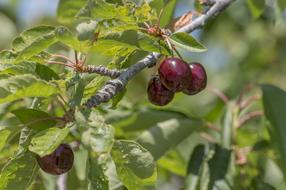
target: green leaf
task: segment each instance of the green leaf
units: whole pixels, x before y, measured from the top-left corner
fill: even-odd
[[[164,42],[161,41],[154,37],[146,35],[140,35],[136,41],[138,41],[138,47],[142,50],[149,52],[154,52],[166,55],[171,55],[167,46]]]
[[[176,119],[180,120],[181,119],[187,119],[187,116],[179,112],[164,109],[164,110],[155,109],[146,107],[143,107],[133,111],[129,114],[126,116],[122,116],[119,118],[109,118],[107,121],[111,123],[115,128],[119,127],[126,131],[130,132],[131,131],[136,131],[141,130],[148,129],[154,126],[159,122],[162,122],[171,119]]]
[[[0,80],[0,103],[10,102],[16,100],[29,97],[49,97],[57,93],[58,92],[57,88],[53,85],[44,81],[38,79],[31,75],[20,75],[18,76],[13,76],[8,79],[4,79]]]
[[[62,129],[58,128],[50,128],[42,131],[38,133],[32,137],[30,147],[29,145],[29,150],[37,154],[41,157],[51,154],[58,146],[62,143],[69,133],[69,127],[68,129],[67,127]]]
[[[91,21],[89,21],[83,22],[77,25],[78,38],[81,41],[89,40],[93,41],[94,40],[94,36],[98,25],[98,22],[93,20]]]
[[[185,177],[186,173],[186,163],[184,159],[178,151],[174,150],[169,152],[158,160],[157,163],[159,168],[162,168],[170,172],[179,176]]]
[[[7,50],[2,50],[0,53],[0,64],[12,64],[14,63],[17,56],[17,53],[13,52],[15,51]]]
[[[209,188],[207,189],[213,189],[215,186],[216,188],[216,183],[221,180],[225,179],[226,176],[228,171],[231,160],[231,151],[230,149],[226,149],[222,147],[217,144],[215,144],[215,152],[212,158],[209,160],[208,165],[209,163],[210,177]]]
[[[169,0],[165,7],[164,6],[163,11],[160,22],[160,26],[164,28],[166,26],[173,20],[173,14],[174,14],[177,2],[177,0]]]
[[[100,36],[103,37],[112,34],[119,34],[127,30],[139,30],[138,23],[146,22],[155,19],[155,15],[150,6],[146,2],[142,3],[136,4],[136,2],[130,1],[123,3],[117,3],[117,2],[113,4],[106,1],[100,0],[95,1],[91,0],[86,5],[79,13],[78,16],[83,18],[87,18],[90,20],[94,20],[97,22],[91,21],[90,25],[87,23],[80,27],[86,28],[84,30],[80,29],[87,35],[83,35],[80,33],[81,38],[85,36],[84,39],[89,38],[87,39],[92,39],[95,32],[100,32]]]
[[[0,130],[0,151],[4,148],[6,144],[8,139],[10,136],[12,132],[9,128],[4,128]]]
[[[127,51],[131,51],[131,52],[139,48],[135,46],[128,43],[119,41],[115,39],[101,39],[103,40],[98,40],[94,46],[89,50],[95,52],[100,53],[103,55],[112,56],[118,52],[123,50],[129,52]]]
[[[284,173],[284,178],[286,178],[286,136],[285,131],[286,125],[286,116],[285,118],[286,109],[285,104],[286,106],[286,92],[279,88],[271,85],[263,85],[262,87],[263,95],[263,99],[264,111],[267,118],[270,122],[271,126],[267,128],[271,136],[271,141],[274,142],[278,149],[280,157],[280,159],[282,163],[282,170]]]
[[[91,155],[88,164],[89,168],[88,169],[88,179],[90,183],[90,190],[108,190],[109,188],[108,180],[106,175],[104,173],[104,164],[99,162],[99,160],[97,157],[93,157]]]
[[[202,130],[203,123],[199,121],[190,119],[180,119],[182,120],[175,119],[171,119],[166,121],[159,123],[155,126],[146,131],[145,131],[138,137],[137,141],[152,154],[155,159],[156,160],[157,160],[172,148],[179,144],[181,142],[194,132],[197,131]]]
[[[186,50],[193,52],[203,52],[207,50],[206,47],[205,47],[199,42],[189,34],[184,32],[179,32],[171,35],[170,38],[171,42],[176,46],[180,47]]]
[[[109,153],[113,145],[114,139],[114,128],[110,125],[108,125],[102,121],[93,121],[93,122],[86,124],[90,127],[86,131],[82,133],[82,140],[85,145],[91,147],[92,150],[98,154],[107,153]]]
[[[30,143],[30,141],[32,137],[35,133],[35,130],[32,129],[27,127],[25,127],[21,129],[21,131],[19,141],[19,146],[18,153],[22,153],[26,151],[27,150]]]
[[[10,74],[14,75],[29,74],[35,74],[36,66],[36,64],[32,62],[28,62],[27,61],[17,64],[0,64],[0,74]]]
[[[78,15],[80,17],[90,18],[95,19],[114,19],[119,20],[125,23],[135,23],[134,16],[133,18],[130,14],[131,9],[129,7],[125,6],[117,5],[105,2],[106,1],[100,0],[92,0],[88,2],[87,2],[86,6],[82,9],[80,11]]]
[[[13,40],[12,45],[13,49],[16,51],[22,51],[29,46],[34,42],[41,38],[43,36],[51,34],[54,30],[55,28],[52,26],[40,25],[42,26],[37,26],[33,28],[23,31],[20,35]]]
[[[23,32],[16,38],[13,40],[12,45],[13,49],[20,53],[18,54],[15,62],[19,63],[24,60],[30,59],[30,58],[39,54],[44,50],[57,41],[55,34],[55,27],[51,26],[48,26],[42,25],[27,30]]]
[[[19,190],[28,189],[28,188],[31,184],[35,176],[38,169],[36,161],[33,154],[26,152],[28,153],[25,153],[19,154],[10,160],[3,168],[1,172],[0,179],[0,189],[11,190]]]
[[[142,187],[152,185],[156,182],[157,174],[156,167],[154,159],[150,153],[144,148],[140,145],[133,141],[121,140],[120,141],[116,141],[114,145],[111,153],[116,166],[116,170],[119,178],[128,189],[136,190]]]
[[[76,174],[79,180],[84,181],[87,177],[87,166],[88,156],[88,151],[81,146],[80,145],[79,149],[75,150],[74,153],[74,169],[75,167]]]
[[[112,98],[112,109],[115,109],[117,105],[124,97],[127,91],[125,88],[124,90],[119,93]]]
[[[18,109],[11,112],[14,114],[15,114],[18,119],[26,126],[33,129],[37,130],[41,130],[46,129],[52,127],[56,124],[56,121],[47,113],[39,110],[23,108]]]
[[[146,21],[151,21],[156,19],[155,15],[151,7],[148,3],[145,2],[138,7],[137,8],[134,13],[134,17],[135,16],[138,23],[142,23]]]
[[[247,3],[250,10],[254,18],[258,18],[263,12],[265,8],[266,4],[265,0],[247,0]]]
[[[234,123],[234,119],[233,110],[235,110],[235,106],[233,103],[229,103],[227,106],[225,111],[221,119],[222,119],[222,125],[221,123],[222,129],[220,132],[221,136],[221,144],[223,148],[225,148],[230,149],[232,145],[233,141],[232,139],[232,135]]]
[[[29,45],[27,46],[21,51],[20,52],[17,58],[16,57],[16,62],[18,63],[24,60],[29,59],[34,56],[40,53],[46,49],[50,46],[58,41],[54,32],[51,32],[51,33],[44,35],[38,38]]]
[[[76,84],[74,95],[73,93],[72,98],[70,101],[69,105],[72,107],[79,106],[81,104],[84,92],[85,84],[84,85],[84,80],[80,79],[78,82],[77,86]]]
[[[80,9],[86,4],[87,0],[78,0],[74,1],[68,0],[60,0],[58,4],[57,13],[57,17],[59,21],[59,22],[67,24],[72,23],[75,21],[75,17]]]
[[[35,73],[42,79],[47,81],[54,80],[59,80],[60,78],[57,73],[47,66],[45,65],[40,64],[36,64]]]
[[[194,149],[192,153],[188,164],[188,168],[186,180],[186,189],[191,190],[196,190],[199,183],[199,177],[201,168],[204,160],[205,154],[205,146],[201,144],[198,144]]]
[[[151,8],[155,10],[156,10],[157,15],[161,14],[160,13],[160,12],[164,6],[164,0],[152,0],[150,3]],[[166,21],[162,21],[165,22],[166,22],[168,23],[169,21],[168,22]],[[161,23],[163,24],[165,23]]]
[[[55,29],[55,34],[58,40],[62,43],[73,49],[78,51],[83,52],[87,51],[90,47],[89,48],[88,42],[82,42],[78,40],[76,36],[73,35],[71,31],[67,28],[63,26],[60,26]]]
[[[108,79],[107,77],[101,76],[96,76],[92,81],[85,86],[84,95],[84,99],[83,101],[87,100],[89,98],[97,92]]]

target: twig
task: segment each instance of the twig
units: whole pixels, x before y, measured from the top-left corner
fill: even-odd
[[[63,65],[67,67],[74,68],[73,66],[62,62],[56,61],[49,61],[45,63],[50,64],[54,64]]]
[[[239,128],[245,124],[252,119],[263,116],[264,114],[264,112],[262,111],[252,111],[254,112],[250,112],[248,113],[240,119],[238,125],[237,124],[236,128]]]
[[[161,55],[157,53],[152,53],[135,64],[131,66],[126,70],[121,73],[118,78],[108,81],[102,88],[102,89],[97,92],[96,95],[91,97],[85,104],[88,108],[91,108],[97,106],[104,102],[108,102],[112,98],[118,93],[122,91],[127,84],[129,80],[133,78],[136,75],[142,70],[148,67],[154,66],[156,64],[157,60]],[[204,14],[198,17],[190,23],[175,32],[185,32],[189,33],[193,31],[198,28],[202,27],[207,21],[216,16],[232,3],[236,0],[216,0],[213,6]]]
[[[210,134],[203,132],[201,132],[200,135],[201,137],[209,142],[213,143],[217,143],[217,139],[216,141]]]
[[[217,89],[212,87],[208,87],[208,90],[213,93],[221,100],[226,104],[229,102],[229,98],[221,91]]]
[[[86,66],[82,66],[82,68],[80,68],[79,72],[84,73],[95,73],[99,74],[103,76],[107,76],[113,79],[119,77],[122,72],[122,70],[114,69],[109,69],[104,66],[100,65],[101,66],[88,65],[84,65]]]
[[[245,100],[240,103],[240,109],[244,109],[249,106],[254,102],[261,99],[261,96],[259,95],[255,95],[253,96],[252,96]]]
[[[218,132],[222,130],[221,129],[215,126],[213,123],[207,122],[206,125],[208,128]]]
[[[60,58],[61,58],[73,64],[75,63],[72,61],[72,60],[67,57],[63,55],[57,54],[52,54],[51,57]]]

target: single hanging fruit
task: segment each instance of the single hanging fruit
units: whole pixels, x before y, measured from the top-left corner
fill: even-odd
[[[190,95],[194,95],[200,92],[206,88],[207,82],[207,76],[206,72],[204,68],[200,63],[194,62],[195,63],[191,63],[190,66],[192,74],[192,81],[183,91],[185,94]]]
[[[69,145],[65,144],[61,144],[54,152],[49,155],[42,157],[37,156],[37,161],[41,169],[46,172],[53,175],[59,175],[67,172],[72,168],[74,159],[74,155],[72,150]]]
[[[150,80],[147,91],[149,101],[153,104],[158,106],[162,106],[166,105],[171,102],[174,97],[174,92],[171,91],[166,88],[161,82],[159,77],[157,75]]]
[[[187,87],[192,81],[191,74],[191,70],[188,64],[182,60],[178,58],[165,58],[161,63],[159,69],[159,76],[161,81],[165,87],[174,92],[177,92],[181,91]]]

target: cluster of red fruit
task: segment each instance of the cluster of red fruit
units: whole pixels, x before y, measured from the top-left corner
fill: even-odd
[[[149,83],[147,91],[149,100],[152,103],[159,106],[164,106],[171,102],[176,92],[182,92],[188,95],[194,95],[202,91],[206,87],[207,81],[207,75],[205,70],[203,66],[199,63],[191,63],[189,64],[182,60],[178,58],[165,58],[161,63],[158,71],[159,75],[152,78]]]
[[[54,152],[49,155],[42,157],[37,156],[37,161],[41,169],[46,172],[53,175],[59,175],[67,172],[72,168],[74,159],[74,155],[72,150],[70,146],[66,144],[61,144]]]

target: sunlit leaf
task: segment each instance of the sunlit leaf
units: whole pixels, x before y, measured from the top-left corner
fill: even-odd
[[[60,0],[58,4],[57,13],[57,17],[60,22],[70,24],[68,23],[72,23],[75,21],[75,17],[80,9],[84,6],[87,1],[88,0],[78,0],[74,1],[68,0]]]
[[[193,52],[203,52],[207,50],[203,45],[190,35],[190,34],[182,32],[177,32],[179,33],[174,33],[170,38],[171,42],[176,46],[180,47],[186,50]]]
[[[90,147],[92,150],[98,154],[107,153],[109,153],[113,145],[114,139],[114,130],[112,126],[110,125],[105,124],[103,121],[93,121],[95,122],[88,123],[89,128],[84,132],[82,134],[82,140],[85,145]]]
[[[29,46],[38,39],[42,37],[43,36],[48,35],[54,31],[55,27],[52,26],[40,25],[24,31],[17,37],[13,40],[12,45],[13,49],[16,51],[21,51],[25,49],[25,48]]]
[[[30,97],[48,97],[57,93],[58,92],[57,88],[53,85],[44,81],[38,79],[31,75],[18,75],[20,76],[15,76],[11,77],[8,79],[4,79],[0,80],[0,103],[10,102],[19,99]]]
[[[87,51],[89,48],[89,46],[87,42],[82,42],[77,39],[75,35],[73,35],[71,31],[67,28],[63,26],[60,26],[56,28],[55,31],[56,38],[62,43],[73,49],[78,51],[83,52]]]
[[[36,66],[36,64],[31,62],[22,62],[24,63],[16,64],[0,64],[0,74],[10,74],[14,75],[25,74],[35,74]]]
[[[137,143],[133,141],[127,141],[119,140],[121,141],[116,141],[113,147],[112,152],[112,157],[115,163],[118,176],[125,186],[129,189],[136,190],[142,187],[152,185],[155,183],[157,176],[156,165],[153,157],[147,150]]]
[[[30,59],[33,56],[40,53],[46,49],[50,46],[58,41],[54,32],[54,31],[50,33],[49,33],[38,38],[30,44],[25,47],[24,49],[19,52],[19,54],[16,59],[16,62],[20,62],[26,59]]]
[[[106,1],[100,0],[93,1],[95,0],[88,2],[84,8],[82,9],[81,10],[78,15],[80,17],[86,17],[94,19],[117,19],[122,21],[126,23],[134,23],[135,21],[133,17],[131,16],[130,15],[130,11],[128,7],[126,6],[117,5],[105,2]]]
[[[17,53],[14,52],[10,50],[4,50],[0,52],[0,64],[12,64],[14,63],[17,56]]]
[[[7,128],[4,128],[0,130],[0,151],[3,149],[6,144],[7,141],[12,132],[12,131]]]
[[[58,128],[50,128],[42,131],[38,133],[32,137],[30,147],[29,145],[29,150],[37,154],[41,157],[51,154],[58,146],[62,143],[69,133],[69,127],[68,129],[67,127],[62,129]]]
[[[158,16],[160,13],[160,12],[164,6],[164,2],[165,4],[164,0],[153,0],[149,3],[152,8],[152,9],[156,10]]]
[[[0,189],[11,190],[19,190],[28,189],[28,188],[31,184],[35,176],[38,169],[36,161],[33,154],[27,152],[27,153],[18,154],[7,163],[3,168],[1,172],[0,179]]]
[[[263,12],[266,4],[265,0],[247,0],[247,3],[250,10],[254,18],[256,18],[260,16]]]
[[[90,183],[90,189],[93,190],[107,190],[109,189],[107,176],[104,173],[104,163],[100,163],[97,157],[93,157],[91,155],[88,164],[88,179]]]
[[[163,27],[164,27],[170,23],[170,22],[173,18],[173,14],[174,14],[177,2],[177,0],[170,0],[164,7],[162,10],[163,10],[163,11],[160,22],[160,26]]]

